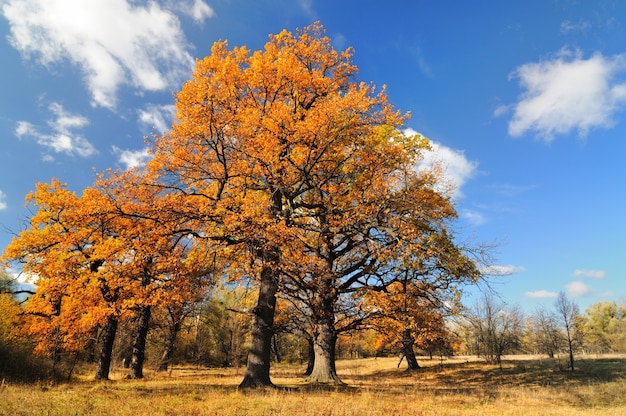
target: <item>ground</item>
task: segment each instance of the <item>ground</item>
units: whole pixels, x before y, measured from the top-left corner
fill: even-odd
[[[579,357],[577,370],[573,373],[566,371],[565,361],[523,356],[505,358],[502,370],[470,357],[457,357],[449,359],[420,359],[421,371],[409,372],[396,368],[397,358],[346,360],[337,362],[338,373],[347,386],[322,388],[302,384],[304,368],[297,366],[278,366],[272,370],[272,382],[284,388],[258,391],[242,391],[237,389],[245,369],[206,369],[194,367],[176,367],[166,374],[146,370],[146,380],[123,380],[124,371],[112,372],[112,382],[94,382],[89,377],[89,368],[79,369],[76,382],[62,384],[15,385],[4,382],[0,388],[0,414],[23,415],[43,414],[52,415],[186,415],[329,415],[519,415],[522,408],[525,415],[626,415],[626,355]]]

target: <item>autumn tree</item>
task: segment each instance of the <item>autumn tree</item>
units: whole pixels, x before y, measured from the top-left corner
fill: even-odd
[[[411,283],[407,278],[393,283],[383,291],[373,291],[365,298],[377,309],[379,317],[372,322],[372,327],[376,328],[381,337],[380,341],[389,349],[401,352],[401,361],[406,358],[408,370],[416,370],[420,368],[414,350],[415,345],[422,350],[431,352],[438,348],[444,348],[447,337],[447,331],[444,318],[447,314],[446,307],[430,299],[425,291],[419,289],[419,285]]]
[[[251,53],[244,47],[229,49],[227,42],[214,43],[210,56],[197,61],[192,79],[185,83],[176,100],[176,121],[168,134],[156,139],[151,170],[159,175],[158,181],[173,194],[185,195],[186,201],[178,212],[193,222],[196,237],[224,242],[232,256],[231,273],[255,277],[260,287],[246,372],[241,387],[272,386],[268,374],[277,291],[288,291],[309,299],[309,310],[314,318],[319,370],[310,376],[313,381],[337,380],[331,368],[336,331],[334,311],[339,299],[372,276],[382,275],[384,265],[391,268],[392,257],[419,243],[435,223],[438,229],[455,214],[448,199],[437,192],[432,178],[417,172],[416,165],[429,142],[421,136],[406,136],[399,131],[408,117],[392,108],[384,92],[356,80],[357,68],[352,61],[353,50],[336,51],[318,22],[294,34],[284,31],[270,37],[263,50]]]
[[[38,339],[37,351],[55,356],[62,350],[75,354],[92,334],[91,330],[97,327],[102,329],[102,346],[96,378],[107,378],[110,365],[112,346],[119,316],[118,302],[123,284],[118,278],[114,267],[103,267],[120,249],[99,212],[107,203],[98,192],[89,189],[80,197],[66,189],[59,181],[54,180],[49,184],[37,184],[37,190],[27,195],[27,202],[37,208],[37,212],[30,218],[30,227],[19,234],[7,248],[3,257],[4,261],[14,260],[22,264],[22,270],[25,275],[34,277],[37,289],[26,305],[26,312],[33,317],[30,331]]]
[[[35,277],[36,291],[27,304],[26,313],[33,317],[31,331],[39,341],[37,350],[55,355],[60,351],[76,354],[95,337],[102,340],[96,378],[107,379],[109,374],[114,340],[120,319],[137,319],[137,334],[134,338],[130,377],[142,377],[142,372],[146,337],[152,306],[184,300],[187,293],[194,293],[195,277],[206,274],[205,248],[189,249],[180,236],[171,236],[163,218],[156,223],[152,214],[161,211],[158,204],[170,202],[137,191],[137,178],[130,173],[123,177],[100,178],[96,185],[86,189],[80,197],[55,180],[50,184],[37,184],[37,190],[26,198],[38,210],[30,219],[30,227],[20,233],[6,250],[4,261],[14,260],[21,263],[24,275]]]
[[[116,229],[116,239],[122,242],[125,253],[124,262],[120,270],[127,282],[125,289],[128,299],[123,306],[136,322],[136,330],[132,342],[129,378],[142,378],[147,336],[150,328],[151,316],[155,308],[169,308],[171,319],[177,319],[176,313],[181,313],[186,303],[192,303],[201,300],[213,283],[213,271],[217,268],[218,258],[216,253],[206,241],[194,239],[186,233],[187,225],[184,218],[171,214],[171,206],[177,206],[178,201],[172,199],[172,195],[158,193],[161,188],[148,185],[143,171],[133,170],[124,172],[110,172],[99,177],[95,185],[110,201],[111,208],[108,214]],[[175,337],[177,324],[173,323],[169,337]]]

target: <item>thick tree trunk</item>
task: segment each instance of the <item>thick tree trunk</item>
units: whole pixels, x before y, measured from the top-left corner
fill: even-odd
[[[145,349],[147,336],[149,329],[149,325],[151,314],[151,310],[150,306],[145,306],[140,308],[137,330],[133,341],[132,350],[132,355],[130,365],[130,370],[127,376],[130,379],[138,379],[143,378],[143,367],[145,359]]]
[[[270,387],[274,386],[270,379],[271,343],[273,332],[273,326],[276,302],[276,296],[278,284],[277,270],[270,264],[263,266],[261,273],[259,294],[257,306],[253,310],[254,318],[251,336],[251,342],[248,354],[246,372],[243,380],[238,387],[242,388],[249,388]]]
[[[408,367],[406,369],[410,371],[419,369],[420,367],[417,361],[413,348],[414,339],[411,333],[411,330],[407,328],[403,331],[402,342],[402,352],[407,361]]]
[[[312,383],[337,384],[343,384],[336,372],[335,361],[335,350],[337,335],[334,326],[333,319],[327,318],[319,321],[315,326],[313,347],[314,351],[314,362],[312,371],[305,382]]]
[[[105,324],[103,328],[102,338],[101,339],[102,345],[95,377],[96,380],[108,380],[112,358],[112,352],[118,325],[118,321],[116,317],[111,316]]]

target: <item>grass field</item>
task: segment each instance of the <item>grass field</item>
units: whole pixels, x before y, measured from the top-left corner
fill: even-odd
[[[0,414],[5,415],[244,415],[312,415],[320,416],[377,415],[571,415],[626,415],[626,356],[579,357],[576,372],[563,371],[564,363],[536,357],[512,357],[504,361],[502,369],[470,358],[459,357],[445,360],[420,360],[422,370],[412,373],[397,368],[397,358],[384,358],[341,361],[337,363],[338,373],[347,386],[328,388],[313,388],[303,384],[302,367],[278,366],[272,370],[273,383],[290,389],[241,391],[236,388],[243,376],[243,370],[178,367],[167,373],[155,373],[147,370],[145,380],[123,380],[124,373],[113,373],[111,382],[92,382],[90,369],[82,369],[72,383],[53,385],[41,383],[36,385],[16,385],[4,382],[0,387]]]

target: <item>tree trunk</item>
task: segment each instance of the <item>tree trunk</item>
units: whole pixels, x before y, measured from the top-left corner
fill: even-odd
[[[260,285],[257,307],[253,309],[254,319],[251,334],[251,342],[248,354],[246,372],[245,377],[238,387],[245,388],[274,387],[270,379],[271,343],[273,332],[273,325],[276,302],[276,296],[278,285],[278,278],[276,268],[269,264],[265,264],[261,272]]]
[[[334,326],[333,318],[327,318],[319,321],[316,325],[313,344],[314,354],[314,362],[312,371],[305,382],[312,383],[343,384],[336,372],[335,363],[335,350],[337,335]]]
[[[147,336],[149,329],[149,325],[151,313],[151,309],[150,306],[144,306],[140,308],[137,331],[136,332],[132,347],[132,355],[130,365],[130,370],[127,376],[130,379],[138,379],[143,378],[143,367],[145,359],[145,349]]]
[[[108,380],[112,358],[112,352],[116,334],[118,323],[117,317],[110,316],[108,319],[103,328],[103,332],[101,341],[102,343],[98,365],[95,377],[96,380]]]
[[[407,370],[411,371],[416,370],[420,368],[413,349],[414,339],[411,333],[411,330],[407,328],[403,331],[402,342],[402,352],[406,359],[408,365]]]
[[[315,360],[314,341],[312,337],[307,336],[306,338],[308,349],[307,354],[308,352],[307,359],[307,367],[305,371],[305,376],[307,376],[311,375],[314,366]]]
[[[569,355],[569,367],[571,371],[574,371],[574,361],[573,348],[573,344],[571,338],[568,333],[568,337]]]

